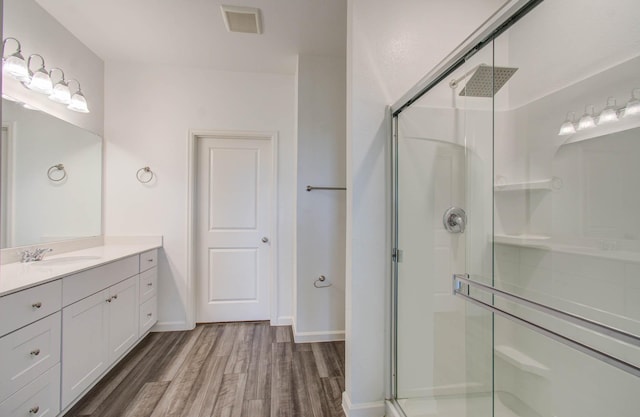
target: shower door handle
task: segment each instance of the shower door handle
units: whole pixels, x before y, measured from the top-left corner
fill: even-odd
[[[467,217],[465,211],[461,208],[455,207],[451,207],[445,211],[443,218],[443,223],[446,230],[451,233],[464,233],[467,221]]]

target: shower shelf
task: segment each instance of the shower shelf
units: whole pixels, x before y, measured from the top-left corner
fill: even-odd
[[[549,368],[522,352],[510,346],[504,345],[497,345],[494,349],[495,355],[510,364],[526,372],[534,374],[545,378],[549,372]]]
[[[545,245],[545,241],[549,240],[551,236],[545,235],[534,235],[530,234],[512,235],[506,235],[494,234],[494,242],[497,243],[511,245],[530,247],[543,248],[550,248],[548,244]]]
[[[500,185],[495,185],[493,189],[497,192],[516,191],[530,191],[534,190],[549,191],[554,189],[554,180],[557,181],[557,179],[553,178],[549,178],[549,179],[534,181],[515,183],[511,183]]]
[[[593,247],[559,243],[552,240],[551,237],[543,235],[506,235],[494,234],[494,243],[498,244],[537,249],[561,253],[571,254],[625,262],[640,263],[640,251],[623,249],[615,250],[606,250]]]

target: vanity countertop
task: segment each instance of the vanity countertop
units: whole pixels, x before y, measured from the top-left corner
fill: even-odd
[[[146,242],[144,243],[108,244],[64,253],[57,255],[46,256],[44,260],[26,263],[17,262],[0,265],[0,297],[25,289],[32,287],[105,264],[161,247],[157,242]]]

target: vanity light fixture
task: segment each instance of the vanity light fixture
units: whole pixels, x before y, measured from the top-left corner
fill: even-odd
[[[569,112],[565,121],[561,126],[558,135],[563,136],[572,134],[576,132],[575,123],[575,113],[573,112]]]
[[[82,93],[81,89],[80,84],[76,79],[72,79],[67,82],[70,83],[74,81],[78,84],[78,88],[76,92],[71,95],[70,103],[67,108],[74,111],[82,113],[90,113],[88,108],[86,99]]]
[[[53,68],[49,71],[46,70],[44,57],[39,54],[31,54],[26,62],[22,54],[20,41],[12,37],[8,37],[3,40],[3,50],[10,39],[17,44],[17,51],[9,55],[2,58],[3,73],[8,75],[20,81],[23,85],[29,89],[42,94],[46,94],[50,100],[66,105],[71,110],[82,113],[89,113],[87,101],[81,90],[80,83],[76,80],[66,80],[64,72],[61,68]],[[41,60],[41,66],[35,71],[31,71],[31,61],[35,56]],[[53,74],[56,70],[60,72],[62,78],[57,83],[53,83],[52,78]],[[79,86],[73,95],[69,86],[69,81],[75,81]]]
[[[594,119],[594,105],[587,105],[585,108],[585,112],[583,116],[579,120],[577,129],[578,131],[590,128],[597,126]]]
[[[624,109],[624,117],[640,114],[640,88],[634,88],[631,93],[631,98]]]
[[[3,53],[6,48],[7,41],[12,40],[16,42],[17,46],[17,51],[6,57],[3,55],[3,72],[20,81],[29,81],[29,73],[26,62],[21,52],[21,45],[19,41],[12,37],[8,37],[3,40]]]
[[[618,116],[616,106],[616,99],[613,97],[609,97],[607,100],[607,104],[605,108],[601,112],[598,118],[597,124],[599,125],[614,122],[618,120]]]
[[[52,68],[49,72],[50,78],[55,70],[59,71],[61,75],[61,80],[54,84],[52,92],[48,97],[49,99],[58,103],[67,104],[67,105],[71,103],[71,93],[68,84],[65,80],[65,78],[63,70],[59,68]]]
[[[30,78],[29,81],[23,83],[26,87],[34,91],[45,94],[50,95],[53,91],[53,84],[50,77],[49,73],[46,71],[44,58],[38,54],[31,54],[27,62],[27,67],[29,70],[29,74]],[[31,64],[32,57],[38,57],[42,62],[41,66],[33,73],[30,68]]]

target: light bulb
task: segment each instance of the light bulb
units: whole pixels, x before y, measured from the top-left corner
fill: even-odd
[[[71,100],[71,94],[69,88],[67,84],[62,81],[54,85],[52,92],[48,98],[53,101],[64,104],[70,104]]]
[[[18,51],[5,59],[3,65],[3,71],[7,74],[16,79],[20,81],[26,81],[29,79],[29,75],[27,67],[23,57]]]
[[[49,73],[45,69],[45,64],[44,59],[41,55],[35,54],[31,54],[27,62],[27,68],[30,68],[30,64],[33,57],[38,57],[42,62],[41,67],[34,72],[29,71],[30,79],[29,81],[23,83],[26,87],[34,91],[48,95],[52,93],[53,89],[53,84],[50,77]]]
[[[74,111],[82,113],[89,113],[89,111],[86,99],[83,94],[81,90],[80,84],[76,79],[72,79],[68,81],[68,84],[74,82],[78,84],[78,88],[76,92],[71,95],[70,103],[67,108]]]
[[[614,122],[618,120],[618,116],[616,108],[616,101],[614,97],[609,97],[607,100],[607,106],[603,109],[598,118],[598,125]]]
[[[51,93],[48,98],[53,101],[64,104],[70,104],[71,100],[71,93],[68,85],[64,77],[64,73],[61,69],[57,68],[52,68],[49,72],[49,76],[51,77],[54,71],[59,71],[61,74],[61,80],[54,85]]]
[[[640,100],[635,93],[640,92],[640,88],[635,88],[637,89],[632,90],[631,99],[627,104],[624,111],[624,117],[626,117],[640,114]]]
[[[16,38],[8,37],[3,42],[3,51],[5,50],[7,41],[12,40],[16,42],[17,46],[17,51],[7,57],[3,57],[3,72],[20,81],[29,81],[29,73],[27,64],[21,53],[21,47],[20,43]]]
[[[585,114],[579,119],[577,130],[579,131],[590,128],[595,127],[596,125],[593,115],[594,111],[594,105],[588,105],[585,109]]]
[[[575,113],[573,112],[569,112],[565,121],[561,126],[558,135],[563,136],[572,134],[576,132],[575,124]]]
[[[86,100],[83,94],[79,90],[71,98],[70,104],[67,107],[71,110],[78,112],[85,113],[89,113],[89,111]]]

